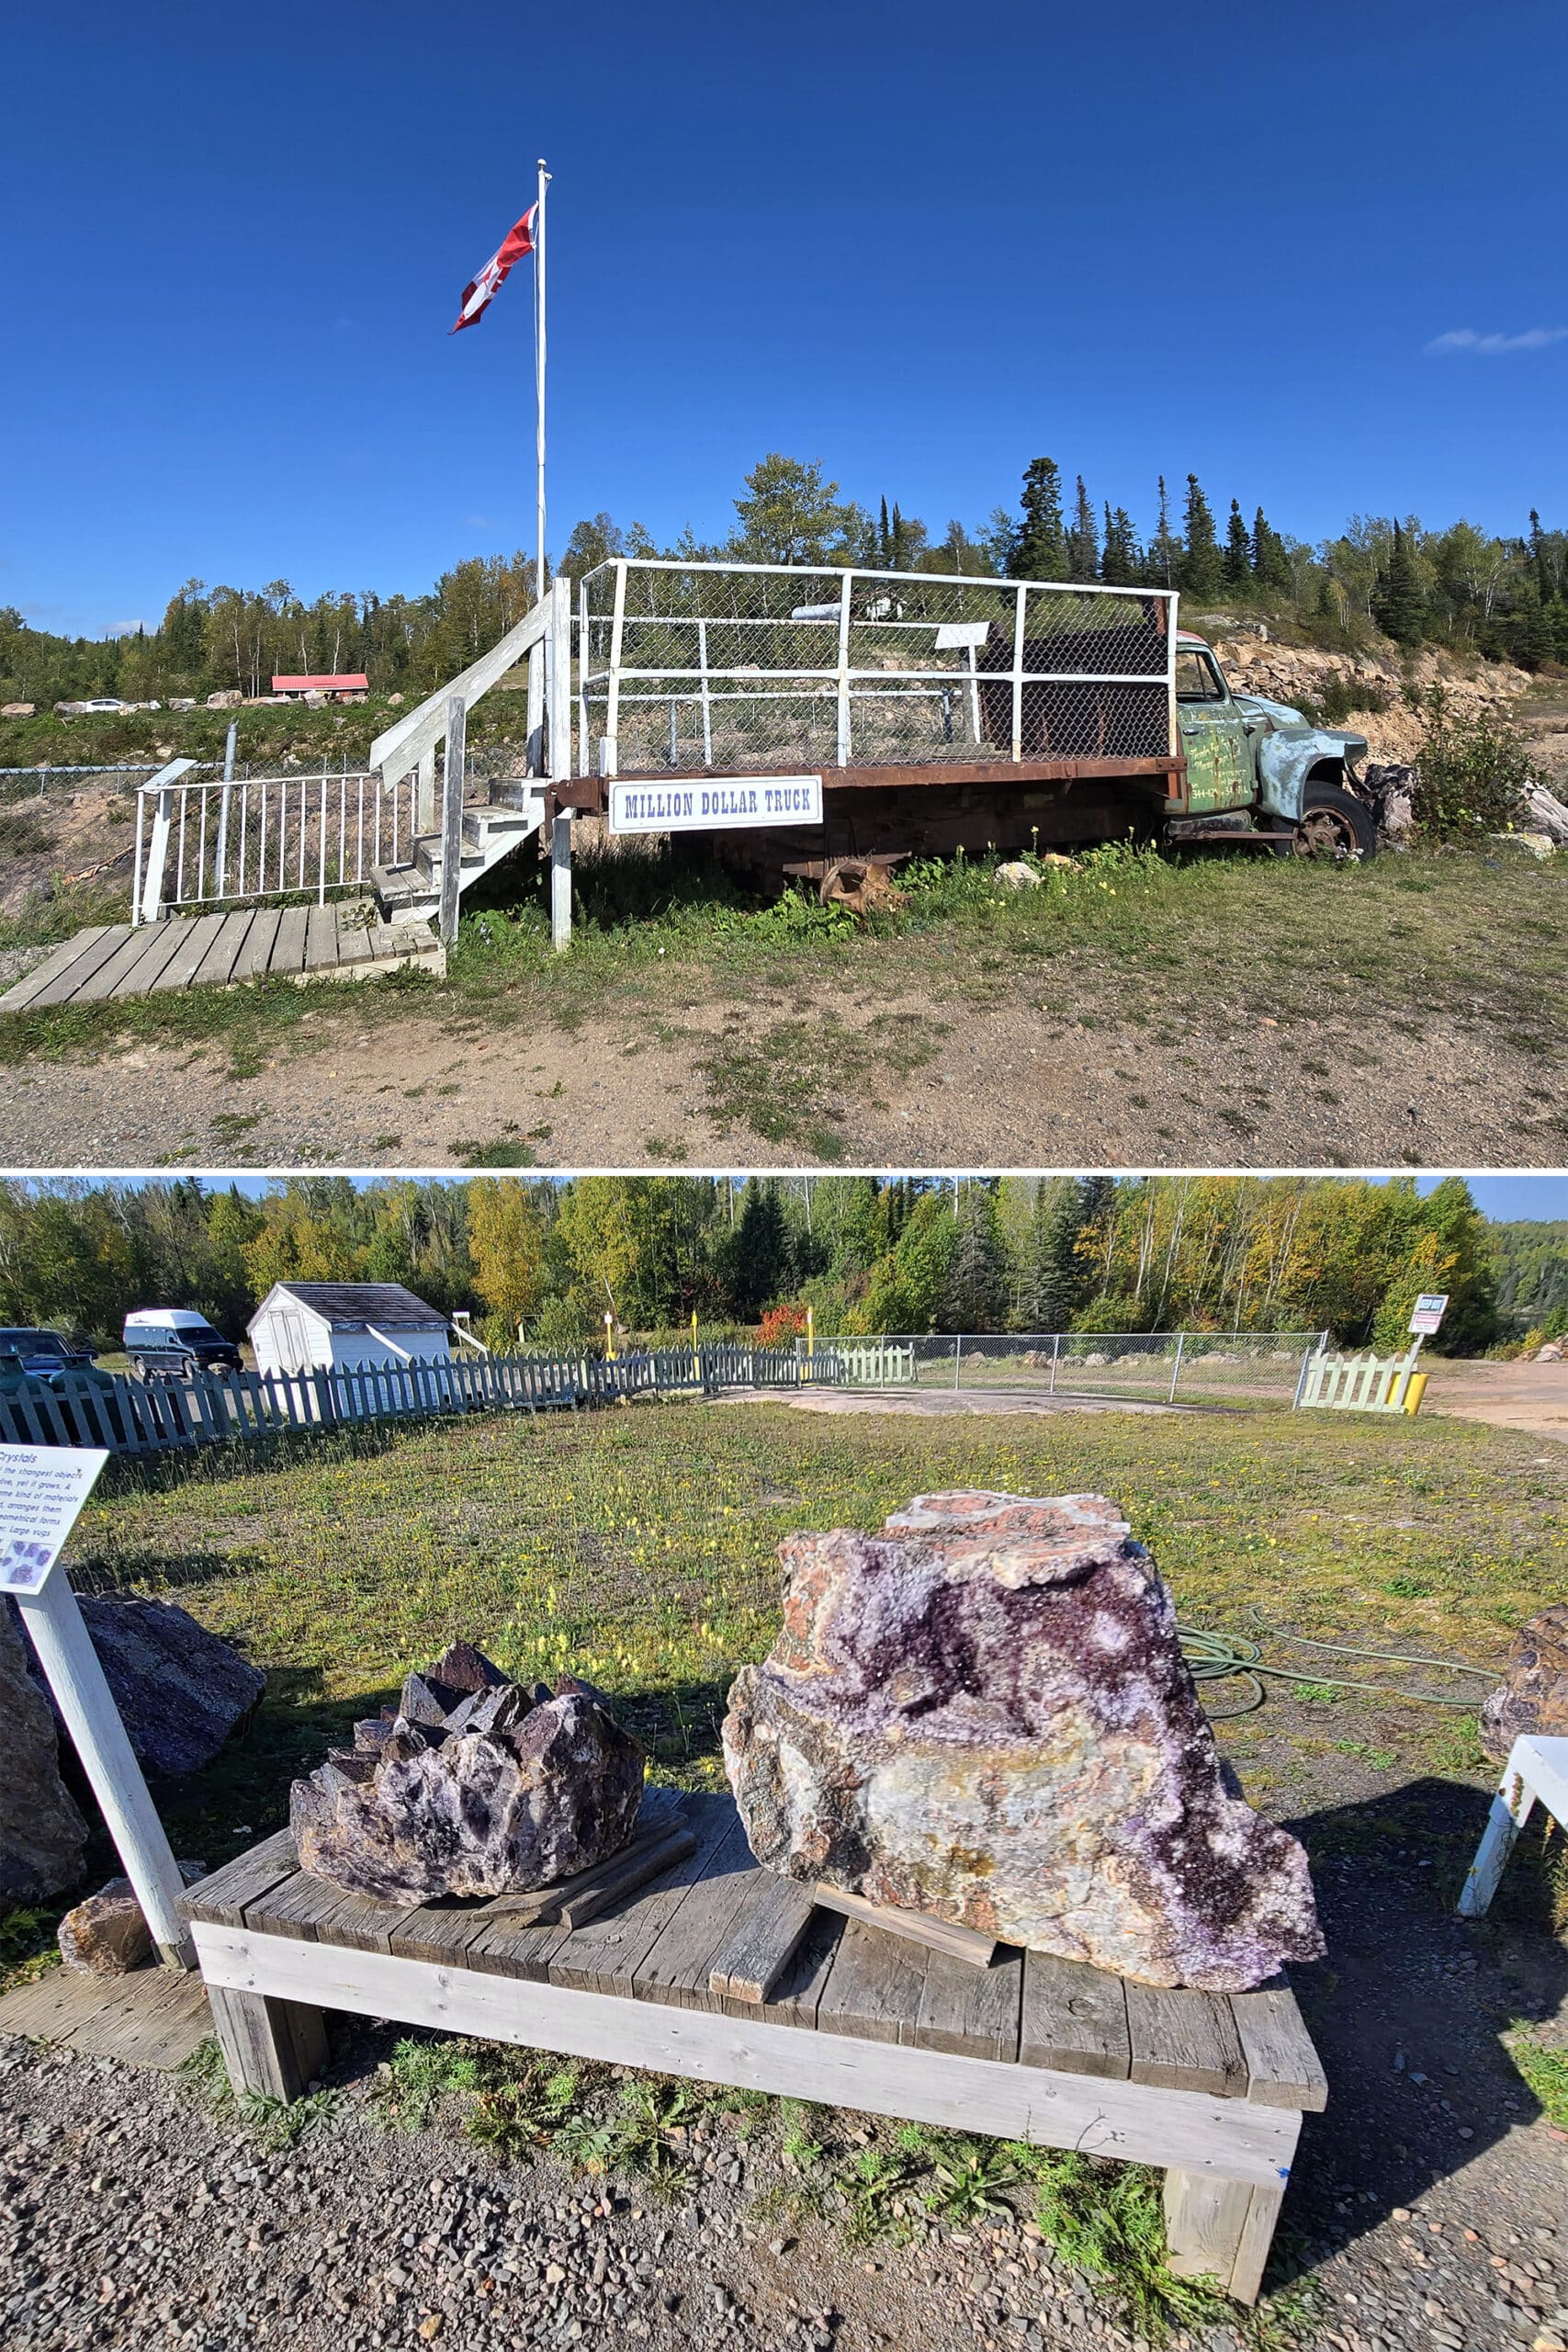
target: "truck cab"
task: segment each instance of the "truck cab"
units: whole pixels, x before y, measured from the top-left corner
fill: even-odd
[[[1192,822],[1236,812],[1236,831],[1286,841],[1299,855],[1368,858],[1376,852],[1376,828],[1371,808],[1357,791],[1357,771],[1370,748],[1362,735],[1315,727],[1299,711],[1259,696],[1233,695],[1213,650],[1200,636],[1179,630],[1174,661],[1176,720],[1179,747],[1187,763],[1185,797],[1174,827],[1178,836]]]

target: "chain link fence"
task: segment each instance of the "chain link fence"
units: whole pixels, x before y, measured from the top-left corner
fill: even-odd
[[[847,1385],[983,1392],[1108,1396],[1145,1402],[1187,1401],[1245,1407],[1295,1404],[1308,1364],[1327,1345],[1327,1332],[1204,1332],[889,1336],[885,1340],[842,1342]],[[830,1339],[817,1340],[818,1357],[840,1345]]]
[[[1154,758],[1170,752],[1176,599],[1168,592],[1071,587],[954,576],[618,558],[580,582],[580,709],[584,771],[620,775],[946,763],[1006,764],[1033,758]]]

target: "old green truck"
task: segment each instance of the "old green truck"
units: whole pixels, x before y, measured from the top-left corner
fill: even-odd
[[[1338,859],[1372,856],[1378,844],[1374,810],[1355,786],[1369,747],[1360,734],[1316,727],[1300,712],[1260,696],[1233,694],[1213,650],[1201,637],[1180,630],[1175,651],[1175,708],[1179,747],[1185,760],[1181,807],[1168,818],[1168,833],[1174,838],[1232,838],[1276,843],[1302,854]]]

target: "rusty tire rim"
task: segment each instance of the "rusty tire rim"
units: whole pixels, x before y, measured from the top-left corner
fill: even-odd
[[[1293,828],[1293,852],[1299,857],[1342,862],[1360,854],[1360,842],[1353,822],[1347,811],[1325,808],[1308,810]]]

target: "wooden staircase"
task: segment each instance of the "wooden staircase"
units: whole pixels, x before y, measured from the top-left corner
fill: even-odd
[[[461,894],[541,830],[544,808],[544,785],[532,779],[491,784],[487,800],[464,807],[458,889]],[[370,876],[384,921],[389,923],[434,920],[439,912],[444,856],[441,836],[434,831],[414,836],[405,861],[377,865]]]

